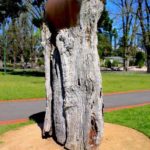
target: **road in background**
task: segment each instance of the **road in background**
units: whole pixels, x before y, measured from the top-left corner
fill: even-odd
[[[26,119],[35,114],[36,114],[40,112],[44,112],[45,111],[45,107],[46,105],[45,100],[39,100],[35,101],[29,100],[31,101],[19,101],[21,102],[15,101],[11,102],[11,101],[4,102],[0,102],[0,121],[5,121],[21,119]],[[113,108],[125,106],[141,104],[146,103],[150,103],[150,91],[148,91],[146,92],[129,93],[121,94],[116,94],[108,95],[104,96],[104,104],[106,109],[109,108]]]

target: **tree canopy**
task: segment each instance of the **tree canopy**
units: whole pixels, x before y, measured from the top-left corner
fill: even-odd
[[[5,20],[3,19],[10,17],[10,18],[14,17],[12,18],[18,17],[19,13],[25,9],[22,4],[23,4],[22,0],[12,0],[14,1],[10,0],[1,0],[0,3],[0,23],[1,23]]]

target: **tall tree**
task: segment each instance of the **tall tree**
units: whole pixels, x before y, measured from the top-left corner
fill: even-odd
[[[0,3],[0,26],[2,27],[3,33],[3,37],[4,45],[3,43],[4,55],[3,53],[4,57],[4,69],[6,73],[6,41],[7,43],[5,33],[6,21],[8,17],[10,19],[11,17],[12,20],[17,17],[19,16],[20,12],[24,11],[25,10],[22,4],[23,4],[22,1],[23,0],[13,0],[15,1],[9,0],[1,0]]]
[[[105,2],[104,11],[103,9],[102,14],[100,18],[99,17],[98,26],[98,31],[99,29],[98,38],[98,51],[101,59],[102,58],[103,58],[107,56],[111,56],[112,48],[112,25],[113,21],[111,20],[109,16],[109,12],[106,9],[106,4]]]
[[[143,37],[143,42],[147,52],[147,72],[150,73],[150,7],[148,1],[149,0],[138,0],[138,16],[140,23],[141,28]]]
[[[102,101],[102,83],[99,65],[99,59],[97,51],[97,23],[104,5],[98,0],[88,1],[90,0],[69,0],[71,1],[64,0],[62,1],[58,0],[53,3],[49,0],[46,6],[46,21],[43,25],[42,33],[43,45],[45,49],[45,63],[46,83],[47,103],[45,120],[43,133],[55,136],[56,140],[66,148],[70,150],[89,150],[96,149],[100,142],[101,136],[103,132]],[[53,15],[60,16],[56,19]],[[66,22],[62,22],[63,19]]]
[[[121,19],[122,38],[123,58],[124,56],[124,70],[126,70],[127,71],[128,69],[130,57],[130,53],[132,46],[133,48],[133,44],[135,37],[137,30],[138,32],[137,17],[135,17],[137,13],[137,10],[135,6],[135,0],[122,0],[114,1],[116,0],[111,0],[112,4],[116,6],[118,10],[115,15],[120,17],[115,17],[119,20],[117,20],[117,25],[118,27],[118,23]]]
[[[24,62],[28,63],[30,61],[32,65],[34,63],[36,55],[36,45],[38,44],[39,40],[40,37],[38,36],[35,37],[34,33],[34,29],[33,24],[31,24],[28,13],[22,13],[17,19],[13,19],[13,20],[9,25],[7,32],[6,31],[8,42],[7,49],[9,53],[10,57],[12,57],[14,65],[14,69],[17,60],[21,60],[23,66]]]
[[[103,30],[110,32],[112,31],[112,25],[113,21],[111,20],[109,16],[109,12],[106,10],[106,6],[105,6],[101,16],[98,22],[98,28],[103,28]]]
[[[0,25],[6,18],[10,17],[8,18],[14,18],[18,17],[18,16],[21,11],[25,11],[25,7],[23,7],[23,3],[22,0],[12,0],[14,1],[10,0],[1,0],[0,3]]]

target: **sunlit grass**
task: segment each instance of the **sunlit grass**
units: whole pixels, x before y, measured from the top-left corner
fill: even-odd
[[[119,92],[123,91],[140,90],[150,90],[150,74],[142,73],[134,73],[128,72],[130,73],[122,72],[104,72],[106,73],[102,73],[103,81],[103,85],[104,93]]]
[[[105,122],[107,122],[121,125],[129,127],[137,130],[141,132],[150,138],[150,105],[148,105],[144,106],[135,108],[126,109],[117,111],[109,112],[105,113],[104,118],[105,118]]]
[[[31,98],[40,98],[45,96],[44,79],[44,77],[27,76],[25,75],[12,75],[8,74],[4,75],[1,73],[0,74],[0,100],[20,99]]]
[[[44,77],[44,73],[34,72],[27,72],[23,73],[18,71],[13,74],[8,74],[4,75],[4,74],[0,72],[0,100],[5,100],[33,98],[40,98],[45,97]],[[104,72],[102,73],[103,83],[103,89],[104,93],[119,92],[123,91],[140,90],[150,90],[150,75],[145,73],[134,73],[116,72]]]

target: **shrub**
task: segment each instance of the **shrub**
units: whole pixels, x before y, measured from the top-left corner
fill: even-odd
[[[137,52],[136,55],[136,65],[140,68],[142,68],[144,65],[146,58],[145,53],[141,52]]]
[[[106,59],[105,62],[105,67],[110,68],[111,68],[112,65],[110,59]]]
[[[134,66],[135,64],[135,59],[134,61],[133,59],[129,61],[129,66]]]
[[[39,58],[37,62],[38,65],[40,66],[44,65],[44,60],[40,58]]]
[[[119,61],[115,60],[113,60],[112,65],[114,67],[118,67],[119,65]]]

